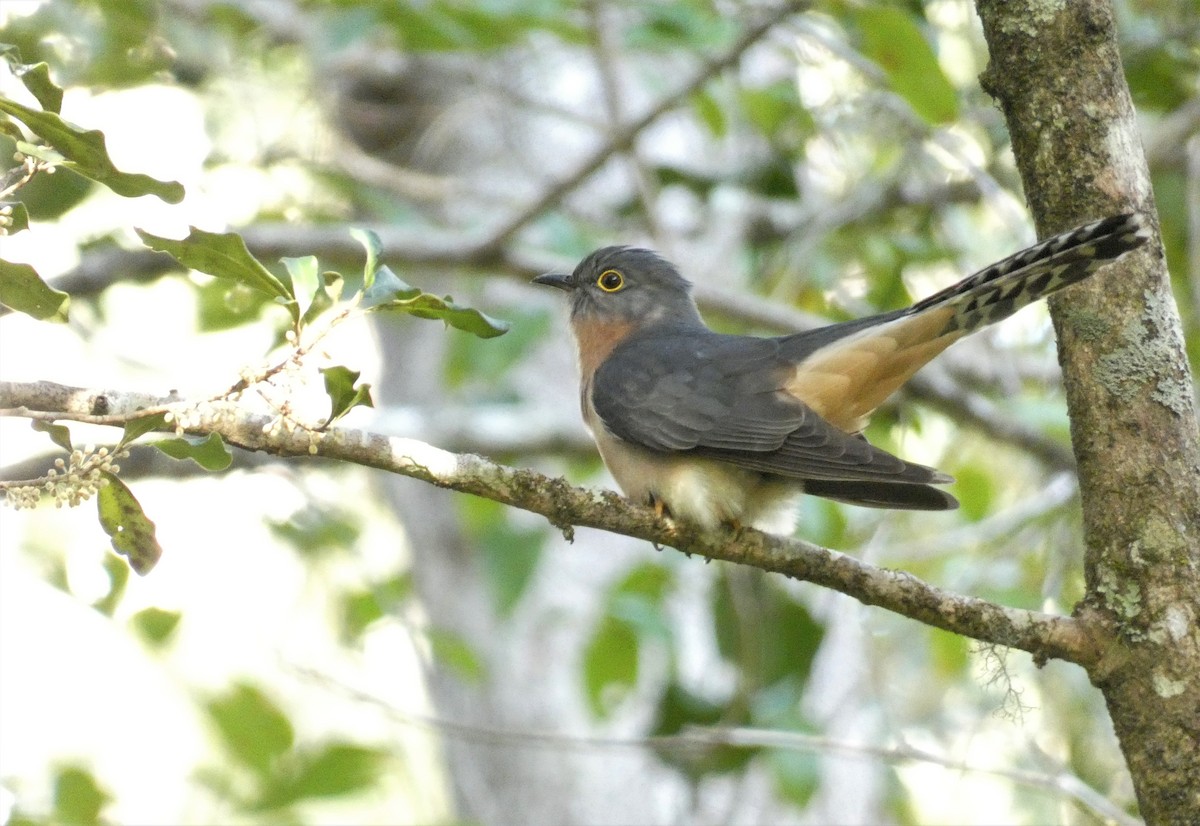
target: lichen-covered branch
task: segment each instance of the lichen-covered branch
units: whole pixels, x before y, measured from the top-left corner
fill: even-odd
[[[986,642],[1028,651],[1040,662],[1056,657],[1090,667],[1100,655],[1103,641],[1089,637],[1081,623],[1072,618],[1016,609],[939,589],[905,572],[877,567],[846,555],[799,540],[776,537],[747,529],[740,532],[706,532],[656,517],[652,509],[636,506],[613,492],[581,488],[534,471],[503,466],[476,455],[451,453],[420,441],[339,427],[318,431],[269,427],[271,417],[249,412],[230,402],[210,402],[179,417],[188,433],[218,433],[228,444],[282,456],[318,456],[406,475],[440,487],[480,496],[542,515],[570,537],[574,526],[590,527],[636,537],[710,559],[740,563],[821,585],[930,625]],[[183,404],[175,399],[61,386],[47,382],[25,383],[0,382],[0,415],[46,420],[78,421],[117,426],[145,415],[144,411]]]
[[[1142,815],[1150,825],[1200,823],[1200,533],[1200,437],[1183,334],[1160,244],[1148,244],[1125,263],[1123,276],[1085,284],[1066,300],[1049,302],[1059,341],[1083,511],[1086,594],[1075,615],[1114,642],[1088,674],[1104,695],[1136,788]],[[1130,210],[1153,214],[1153,192],[1116,37],[1116,13],[1111,0],[1049,4],[1027,0],[976,0],[991,58],[980,81],[1003,109],[1030,209],[1044,236],[1072,224],[1082,216]]]

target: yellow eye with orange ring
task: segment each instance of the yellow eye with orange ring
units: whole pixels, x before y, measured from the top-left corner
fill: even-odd
[[[623,274],[616,270],[610,269],[600,274],[596,282],[597,286],[602,290],[606,292],[611,293],[618,291],[623,288],[625,284]]]

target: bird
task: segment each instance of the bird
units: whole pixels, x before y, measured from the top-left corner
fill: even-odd
[[[932,467],[907,461],[871,444],[862,433],[872,412],[921,368],[957,340],[1005,318],[1034,301],[1083,280],[1145,243],[1151,235],[1147,217],[1129,212],[1082,225],[1016,253],[908,307],[788,335],[765,337],[719,333],[707,327],[691,294],[692,285],[674,265],[650,249],[608,245],[587,255],[571,273],[551,272],[534,277],[533,283],[567,291],[579,369],[581,411],[602,459],[626,498],[653,507],[657,516],[686,521],[705,529],[753,527],[782,535],[793,533],[801,493],[859,506],[935,511],[957,508],[958,499],[936,486],[950,484],[954,478]]]

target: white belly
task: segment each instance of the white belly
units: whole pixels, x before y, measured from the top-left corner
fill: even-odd
[[[604,462],[626,496],[640,505],[660,499],[675,518],[694,523],[711,530],[722,524],[739,524],[778,534],[792,534],[796,521],[796,499],[802,491],[802,483],[770,479],[757,472],[746,470],[715,460],[654,452],[618,439],[608,432],[599,421],[592,427],[593,435]]]

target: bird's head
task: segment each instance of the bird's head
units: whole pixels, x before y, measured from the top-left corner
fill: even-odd
[[[533,279],[533,283],[551,286],[567,291],[571,297],[571,315],[573,321],[609,321],[620,322],[638,327],[664,320],[684,323],[701,321],[691,294],[691,283],[681,276],[675,266],[650,250],[623,246],[609,246],[595,251],[582,260],[572,273],[546,273]]]

